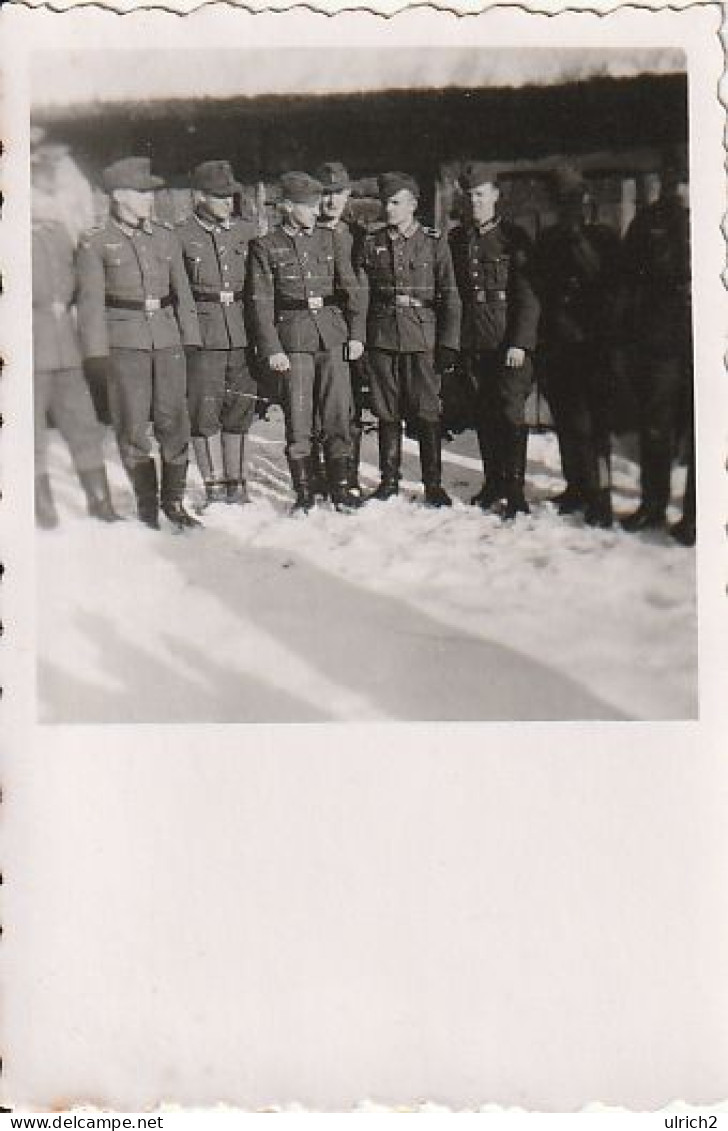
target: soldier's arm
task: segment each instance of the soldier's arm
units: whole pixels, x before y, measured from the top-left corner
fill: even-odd
[[[344,296],[346,310],[345,312],[351,339],[361,342],[365,341],[368,298],[368,285],[365,273],[357,275],[354,270],[351,258],[352,240],[334,232],[334,252],[335,290]]]
[[[435,260],[435,285],[437,328],[437,343],[440,348],[457,351],[460,349],[460,339],[462,306],[456,281],[451,252],[446,238],[440,237],[437,241]]]
[[[183,345],[188,346],[201,346],[202,342],[195,302],[193,298],[184,262],[181,243],[178,237],[170,231],[167,235],[171,245],[170,272],[170,281],[175,303],[175,308]]]
[[[90,238],[84,238],[80,243],[75,260],[77,285],[76,298],[78,328],[83,358],[109,357],[109,346],[105,307],[105,273],[102,257]]]
[[[275,293],[273,273],[268,252],[262,240],[251,240],[245,287],[245,305],[249,324],[259,356],[267,360],[278,354],[284,353],[276,328],[275,319]]]
[[[532,350],[536,348],[541,306],[536,290],[533,275],[533,249],[530,239],[521,229],[516,228],[513,235],[511,292],[512,296],[509,313],[508,345],[517,347],[524,350]]]

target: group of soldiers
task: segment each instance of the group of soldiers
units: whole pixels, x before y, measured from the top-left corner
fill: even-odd
[[[418,221],[419,186],[408,173],[390,172],[378,177],[383,220],[366,228],[344,221],[352,185],[343,164],[329,161],[312,175],[295,170],[280,177],[280,224],[265,233],[232,213],[240,186],[227,160],[205,161],[192,173],[193,214],[175,227],[154,221],[154,192],[163,185],[144,156],[118,160],[103,171],[103,185],[111,204],[107,222],[74,244],[53,214],[53,159],[48,146],[39,146],[32,159],[33,275],[37,523],[46,528],[58,523],[45,457],[48,412],[68,443],[92,515],[108,523],[117,520],[101,453],[102,430],[93,404],[105,401],[142,523],[158,529],[160,510],[178,531],[201,524],[184,504],[190,445],[204,484],[206,505],[247,503],[245,437],[254,420],[261,369],[276,378],[284,413],[286,450],[297,513],[306,514],[325,496],[337,511],[353,512],[370,500],[385,501],[399,493],[403,430],[418,440],[425,506],[437,508],[453,504],[442,484],[443,403],[454,390],[467,402],[466,423],[477,431],[485,482],[471,503],[508,521],[529,510],[525,487],[528,434],[526,411],[536,360],[557,433],[566,488],[555,501],[559,511],[599,527],[612,526],[610,376],[618,347],[627,349],[639,416],[642,502],[621,524],[629,531],[664,528],[680,421],[691,443],[683,517],[671,533],[688,546],[695,541],[689,238],[685,172],[673,165],[663,171],[661,197],[638,214],[622,242],[610,228],[589,221],[586,183],[571,169],[556,171],[552,186],[558,221],[535,241],[499,212],[500,187],[489,165],[471,161],[459,177],[466,215],[448,236]],[[380,483],[367,497],[358,483],[364,393],[378,423]],[[149,422],[159,448],[159,471],[151,445]]]

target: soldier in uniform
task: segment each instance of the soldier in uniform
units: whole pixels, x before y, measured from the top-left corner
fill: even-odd
[[[663,166],[660,199],[640,212],[629,227],[623,246],[623,281],[622,305],[627,344],[631,349],[634,388],[638,406],[641,473],[641,501],[637,510],[622,521],[624,529],[631,532],[664,527],[670,494],[671,466],[680,425],[688,437],[689,467],[683,519],[673,531],[678,540],[692,546],[695,540],[695,490],[692,398],[693,394],[690,247],[687,172],[684,164],[669,154]]]
[[[72,313],[73,304],[80,298],[73,241],[64,224],[59,222],[55,180],[56,158],[66,150],[48,144],[36,148],[31,158],[33,340],[34,419],[35,427],[35,507],[37,524],[46,530],[57,526],[59,521],[53,498],[47,466],[47,419],[49,413],[69,447],[75,468],[86,497],[89,514],[102,521],[113,522],[119,518],[112,504],[102,452],[103,429],[95,414],[89,389],[83,373],[81,353]]]
[[[216,160],[202,163],[193,171],[192,184],[195,208],[193,215],[176,227],[195,302],[202,340],[202,349],[188,349],[187,360],[188,402],[193,446],[208,502],[248,503],[244,468],[244,438],[254,418],[257,389],[246,358],[247,338],[243,315],[243,293],[249,241],[257,235],[257,224],[233,218],[234,194],[242,190],[227,161]]]
[[[288,462],[296,497],[294,511],[307,512],[314,504],[311,468],[312,434],[318,420],[322,431],[329,490],[337,510],[355,510],[361,502],[349,489],[348,480],[351,449],[351,388],[347,359],[357,360],[363,352],[366,296],[354,274],[346,246],[337,233],[317,225],[323,185],[304,172],[293,171],[281,177],[283,225],[251,243],[246,293],[250,322],[259,356],[282,376]]]
[[[381,481],[372,498],[385,501],[399,492],[403,418],[414,422],[417,432],[426,505],[434,507],[450,506],[452,501],[441,485],[440,369],[454,363],[459,348],[461,309],[448,241],[435,230],[424,228],[415,218],[420,191],[413,177],[397,171],[379,177],[380,194],[386,215],[386,228],[366,235],[357,258],[357,269],[368,282],[370,292],[367,331],[367,341],[373,408],[379,422],[379,449]]]
[[[152,175],[148,158],[132,157],[117,161],[104,171],[104,185],[111,197],[111,215],[103,228],[90,234],[80,245],[78,265],[83,288],[78,307],[79,325],[84,352],[92,367],[108,373],[110,409],[122,459],[135,491],[139,520],[158,529],[159,497],[158,478],[148,436],[150,414],[161,454],[161,507],[177,530],[200,524],[183,507],[190,429],[186,397],[186,372],[184,347],[201,345],[197,313],[184,266],[180,244],[171,229],[151,221],[154,190],[164,182]]]
[[[473,162],[466,167],[459,182],[469,202],[469,220],[451,233],[450,244],[463,310],[461,343],[462,361],[475,394],[475,421],[486,481],[472,502],[487,511],[505,498],[504,519],[529,510],[524,494],[528,431],[524,410],[533,380],[532,354],[536,345],[540,306],[529,277],[530,241],[524,230],[495,214],[500,193],[496,178],[485,162]]]
[[[351,193],[351,182],[345,166],[340,162],[333,161],[322,164],[315,172],[315,178],[321,182],[323,189],[318,224],[335,232],[342,240],[351,261],[355,259],[355,249],[361,241],[362,233],[358,228],[352,227],[342,218]],[[365,361],[363,356],[360,360],[352,360],[349,366],[352,390],[351,453],[349,471],[349,487],[351,492],[360,497],[359,470],[362,429],[362,416],[365,379],[364,369]],[[325,491],[325,473],[322,463],[322,449],[319,439],[315,435],[312,450],[312,465],[314,469],[314,487],[317,493]]]
[[[606,528],[612,526],[610,438],[610,353],[613,343],[620,244],[617,235],[604,225],[588,222],[585,211],[589,201],[584,181],[575,170],[563,169],[556,174],[553,185],[558,221],[540,235],[535,252],[535,277],[542,306],[541,335],[543,346],[539,358],[557,434],[566,489],[555,501],[561,514],[583,512],[585,523]]]

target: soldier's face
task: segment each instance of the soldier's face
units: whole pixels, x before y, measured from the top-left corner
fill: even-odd
[[[153,191],[140,191],[135,189],[126,188],[114,190],[113,199],[121,218],[134,223],[151,219],[154,201]]]
[[[384,203],[384,208],[387,222],[390,226],[405,228],[412,223],[417,206],[418,201],[409,189],[401,189],[387,199]]]
[[[320,214],[323,219],[330,221],[339,221],[343,213],[350,194],[349,188],[336,191],[325,191],[322,196]]]
[[[468,194],[472,217],[476,224],[483,224],[493,219],[500,193],[496,184],[490,182],[486,182],[471,189]]]
[[[287,202],[287,209],[291,218],[296,225],[309,231],[315,227],[320,207],[320,198],[316,197],[304,202]]]
[[[200,199],[200,204],[205,212],[213,219],[220,221],[228,220],[232,215],[234,204],[234,198],[231,196],[218,196],[201,194]]]

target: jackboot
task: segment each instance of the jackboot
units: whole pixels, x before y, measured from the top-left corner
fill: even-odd
[[[153,458],[143,462],[132,465],[128,470],[136,498],[138,519],[143,523],[153,529],[159,530],[159,510],[158,485],[156,465]]]
[[[511,521],[519,514],[530,514],[530,509],[524,494],[529,432],[527,425],[509,428],[505,450],[506,501],[500,517],[505,521]]]
[[[310,462],[308,457],[288,457],[289,465],[292,483],[296,498],[291,513],[300,513],[307,514],[315,505],[315,498],[312,488],[310,474]]]
[[[361,427],[352,428],[351,435],[351,445],[352,445],[348,468],[348,485],[350,492],[361,499],[361,488],[359,480],[359,473],[362,433]]]
[[[323,444],[319,436],[312,438],[310,460],[310,482],[313,495],[326,500],[329,496],[329,485]]]
[[[86,496],[89,515],[104,522],[112,523],[123,519],[114,509],[111,498],[109,485],[105,467],[101,467],[78,472],[79,479]]]
[[[613,524],[613,512],[610,488],[598,488],[589,496],[584,512],[584,521],[586,525],[597,528],[610,529]]]
[[[568,483],[565,490],[550,499],[551,504],[556,505],[559,515],[569,515],[584,511],[586,504],[586,500],[584,492],[580,489]]]
[[[328,480],[331,499],[336,510],[345,513],[350,513],[361,508],[363,504],[361,498],[352,491],[349,485],[350,460],[346,457],[340,458],[333,458],[329,457],[327,461]]]
[[[399,494],[399,486],[402,446],[402,427],[400,422],[379,421],[378,430],[379,458],[380,468],[380,484],[369,496],[370,500],[385,501]]]
[[[660,529],[665,527],[667,506],[669,501],[670,487],[671,455],[669,447],[666,442],[643,436],[641,443],[641,502],[636,511],[622,520],[621,525],[626,532],[635,533],[648,529]]]
[[[45,473],[35,477],[35,510],[36,524],[43,529],[55,529],[59,524],[59,517],[55,505],[50,484],[49,476]]]
[[[506,493],[505,476],[503,461],[503,454],[500,449],[501,445],[491,429],[480,427],[477,433],[483,466],[484,484],[480,491],[471,498],[471,505],[480,507],[483,511],[488,511],[505,497]]]
[[[245,505],[251,501],[248,493],[244,465],[244,434],[222,432],[222,439],[225,499],[229,505]]]
[[[205,492],[205,503],[203,509],[215,503],[225,502],[226,492],[225,483],[222,477],[222,451],[220,434],[218,433],[211,437],[193,436],[192,442],[196,460],[203,481]]]
[[[418,424],[418,431],[422,479],[424,487],[425,506],[432,508],[451,507],[453,501],[441,485],[442,468],[441,445],[441,435],[439,423],[419,419]]]
[[[176,464],[164,462],[162,466],[161,505],[162,511],[175,528],[179,531],[202,526],[200,521],[187,512],[184,506],[184,499],[187,470],[187,462]]]

